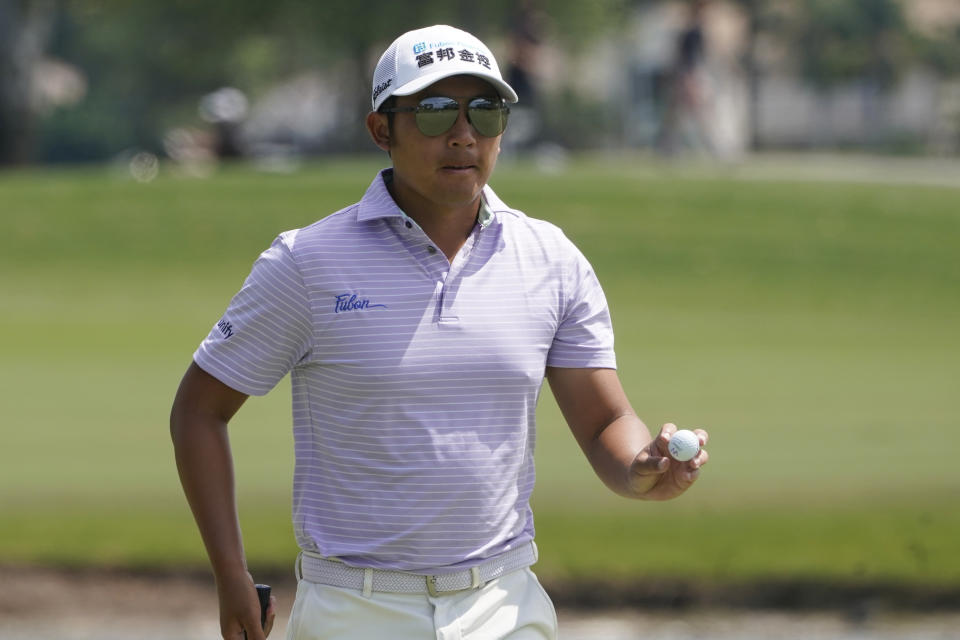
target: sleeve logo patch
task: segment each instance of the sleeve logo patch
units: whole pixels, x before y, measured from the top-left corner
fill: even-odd
[[[228,339],[234,335],[232,324],[225,319],[221,319],[217,324],[217,328],[221,333],[225,339]]]

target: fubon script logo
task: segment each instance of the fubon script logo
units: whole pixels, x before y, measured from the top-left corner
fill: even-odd
[[[335,313],[339,313],[353,311],[360,311],[377,308],[387,308],[386,304],[372,304],[368,298],[361,298],[355,294],[343,293],[335,297]]]

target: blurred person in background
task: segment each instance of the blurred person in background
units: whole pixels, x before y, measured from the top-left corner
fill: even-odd
[[[657,149],[668,156],[678,152],[681,146],[715,152],[713,136],[713,97],[709,74],[706,69],[707,56],[704,23],[708,0],[695,0],[687,6],[686,23],[676,36],[673,61],[667,74],[662,119],[656,142]]]
[[[540,92],[538,87],[543,44],[546,36],[546,27],[547,15],[539,8],[534,0],[524,0],[518,4],[512,19],[510,30],[506,81],[515,91],[518,97],[518,102],[511,112],[511,126],[505,137],[504,146],[522,149],[536,145],[541,137],[542,109]]]
[[[245,94],[237,88],[231,87],[222,87],[202,97],[198,109],[202,119],[214,126],[214,151],[217,157],[227,159],[238,158],[245,155],[241,127],[249,112],[249,102]]]
[[[384,53],[375,69],[367,128],[374,143],[388,154],[392,166],[379,172],[360,201],[305,228],[282,233],[257,261],[242,288],[195,353],[173,403],[171,429],[182,484],[200,529],[216,578],[223,638],[261,639],[257,596],[246,563],[236,507],[227,424],[249,395],[264,395],[289,372],[292,380],[295,457],[293,521],[299,547],[297,595],[288,625],[288,638],[556,638],[557,622],[553,605],[529,567],[537,561],[530,497],[534,483],[535,407],[545,376],[573,433],[598,476],[618,495],[660,501],[680,496],[693,485],[708,457],[705,450],[685,464],[669,459],[666,445],[676,426],[667,423],[654,438],[632,409],[617,376],[610,317],[604,294],[588,261],[557,227],[508,207],[488,185],[516,91],[502,78],[492,52],[473,35],[442,24],[402,34]],[[277,608],[270,605],[268,628]]]

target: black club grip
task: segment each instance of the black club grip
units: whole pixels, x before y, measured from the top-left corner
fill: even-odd
[[[271,588],[269,585],[261,584],[256,584],[255,586],[260,606],[261,617],[260,615],[261,628],[264,628],[266,620],[266,615],[269,604],[271,592]],[[248,638],[245,630],[243,636],[245,640]]]
[[[270,602],[271,588],[269,585],[261,584],[255,584],[260,606],[261,618],[260,616],[261,628],[265,626],[267,611]]]

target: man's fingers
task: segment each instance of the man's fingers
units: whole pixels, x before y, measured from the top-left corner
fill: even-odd
[[[243,630],[238,637],[247,640],[266,640],[266,628],[272,625],[272,619],[268,612],[268,619],[264,628],[261,628],[260,623],[259,611],[257,611],[254,617],[246,616],[240,620]],[[271,596],[271,601],[274,599]]]
[[[276,614],[277,601],[275,596],[271,595],[269,598],[269,604],[266,610],[266,617],[262,629],[260,626],[259,611],[255,621],[245,621],[251,630],[246,636],[247,640],[265,640],[270,633],[275,622]]]
[[[640,453],[633,462],[631,472],[637,475],[647,475],[662,474],[669,468],[670,462],[668,458],[661,456],[654,456],[645,450]]]
[[[672,423],[664,423],[655,439],[655,444],[658,450],[665,456],[667,455],[669,442],[671,438],[677,431],[677,426]]]
[[[709,455],[706,449],[701,448],[700,452],[695,457],[691,462],[693,463],[693,468],[698,469],[708,462],[709,458]]]
[[[701,448],[705,446],[709,440],[709,436],[708,432],[703,429],[697,429],[692,430],[698,437],[700,441]]]
[[[677,426],[673,423],[666,423],[662,425],[658,437],[668,442],[673,435],[678,430]]]
[[[269,636],[275,621],[277,601],[275,596],[271,596],[269,606],[267,610],[266,620],[264,628],[264,635]]]
[[[244,640],[266,640],[265,632],[259,626],[259,620],[257,625],[250,628],[250,631],[243,631],[240,637]]]
[[[224,640],[248,640],[248,636],[244,629],[244,625],[241,619],[236,619],[236,624],[231,624],[228,626],[221,626],[221,635]],[[250,640],[253,640],[251,635]]]

